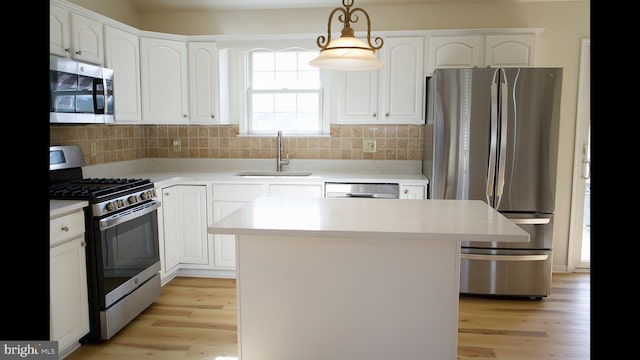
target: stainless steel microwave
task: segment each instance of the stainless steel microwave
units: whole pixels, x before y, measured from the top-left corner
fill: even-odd
[[[50,54],[50,123],[82,124],[97,123],[115,123],[113,87],[113,70],[92,64],[84,63]]]

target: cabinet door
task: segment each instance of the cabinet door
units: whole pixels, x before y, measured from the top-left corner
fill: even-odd
[[[162,189],[163,223],[165,267],[165,274],[175,266],[188,267],[189,264],[196,265],[209,265],[207,231],[206,186],[202,185],[176,185]]]
[[[50,53],[53,54],[65,57],[70,57],[70,28],[69,11],[52,5],[50,7],[50,30],[49,34],[50,40]]]
[[[162,218],[159,224],[162,224],[162,231],[158,233],[162,239],[163,256],[161,259],[162,274],[168,274],[176,270],[179,263],[179,246],[178,239],[179,219],[178,211],[179,207],[178,202],[178,193],[177,186],[170,186],[162,189],[162,200],[161,213],[159,210],[158,214],[162,213]]]
[[[179,246],[179,260],[181,264],[194,264],[209,265],[208,248],[207,225],[206,194],[206,186],[202,185],[180,185],[178,188],[178,210],[179,236],[178,241],[181,246]]]
[[[255,199],[265,195],[265,184],[247,183],[239,183],[235,184],[213,184],[213,222],[217,221]],[[235,235],[231,234],[214,234],[213,238],[214,244],[214,268],[228,270],[235,270],[236,262],[236,248]]]
[[[231,234],[216,234],[214,237],[214,267],[220,269],[235,269],[236,263],[236,248],[235,235]],[[237,210],[250,202],[246,202],[214,201],[214,222]]]
[[[485,42],[485,61],[486,65],[494,67],[523,67],[535,65],[535,53],[536,35],[532,34],[524,35],[487,35]]]
[[[86,335],[90,331],[89,318],[86,267],[86,260],[84,235],[50,249],[50,340],[58,342],[59,350],[62,354],[67,349],[74,346],[82,336]]]
[[[386,123],[413,123],[417,124],[424,123],[423,109],[425,80],[424,67],[424,37],[390,37],[384,39],[384,46],[381,52],[382,58],[385,63],[385,68],[381,71],[379,119]]]
[[[427,73],[431,75],[436,68],[478,67],[483,65],[483,36],[477,35],[475,36],[433,36],[430,38],[429,55],[430,60]]]
[[[346,124],[353,123],[376,123],[378,120],[378,82],[379,70],[372,70],[370,71],[346,71],[336,72],[333,76],[332,81],[337,81],[337,86],[334,87],[336,92],[335,99],[338,123]]]
[[[219,123],[217,116],[218,112],[219,85],[218,80],[218,53],[216,44],[212,42],[188,42],[189,72],[189,79],[190,123],[212,124]]]
[[[141,121],[142,117],[140,90],[140,61],[139,36],[106,25],[104,30],[105,38],[105,66],[114,70],[114,92],[115,114],[116,122],[132,122],[137,123]]]
[[[71,29],[72,57],[80,61],[84,61],[100,65],[104,65],[104,45],[103,28],[102,23],[71,12]]]
[[[142,109],[143,122],[152,123],[168,123],[183,124],[188,122],[188,68],[186,43],[181,41],[141,37],[140,42]]]

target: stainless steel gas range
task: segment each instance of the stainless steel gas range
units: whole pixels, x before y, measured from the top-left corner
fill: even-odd
[[[50,146],[50,199],[79,200],[87,200],[90,204],[85,209],[87,272],[89,304],[90,332],[80,341],[85,342],[101,342],[109,339],[149,306],[160,296],[160,266],[157,209],[160,205],[153,183],[148,179],[108,178],[83,178],[82,168],[85,164],[80,146]]]

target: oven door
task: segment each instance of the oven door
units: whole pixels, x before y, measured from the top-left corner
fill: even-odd
[[[137,207],[118,214],[95,220],[97,239],[95,244],[97,267],[97,278],[99,306],[101,311],[107,309],[143,284],[160,271],[160,266],[157,209],[161,204],[156,201],[151,201]]]

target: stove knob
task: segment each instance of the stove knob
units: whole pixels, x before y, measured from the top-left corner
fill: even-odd
[[[106,204],[106,208],[108,211],[112,211],[115,210],[116,206],[115,202],[110,202]]]
[[[138,200],[136,196],[134,195],[133,195],[128,198],[128,202],[129,204],[133,204],[137,202]]]
[[[117,202],[117,207],[119,208],[124,207],[125,204],[124,203],[121,199],[118,199]]]
[[[141,192],[141,199],[143,200],[147,200],[148,198],[148,194],[147,192],[143,192],[142,194]]]

